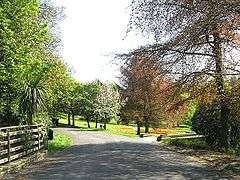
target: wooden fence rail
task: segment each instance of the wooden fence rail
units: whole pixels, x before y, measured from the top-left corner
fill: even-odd
[[[195,133],[190,133],[188,134],[178,134],[163,136],[162,139],[202,139],[206,137],[203,135],[198,135]]]
[[[8,163],[12,161],[20,158],[29,154],[37,151],[43,148],[44,146],[44,130],[43,126],[39,125],[32,125],[30,126],[16,126],[0,128],[0,165],[3,164]]]

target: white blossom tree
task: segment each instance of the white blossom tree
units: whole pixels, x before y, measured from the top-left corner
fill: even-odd
[[[98,96],[97,97],[97,101],[95,105],[95,110],[94,115],[95,113],[96,122],[99,122],[103,123],[104,125],[104,129],[106,129],[106,123],[110,122],[110,120],[115,118],[116,119],[119,113],[120,109],[120,95],[116,87],[112,84],[104,84],[100,87],[100,91]],[[97,123],[96,124],[97,127]]]

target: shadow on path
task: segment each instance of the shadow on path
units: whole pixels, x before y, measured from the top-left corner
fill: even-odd
[[[104,129],[98,128],[93,128],[83,127],[70,125],[70,126],[66,124],[59,123],[59,124],[56,128],[55,126],[56,129],[61,128],[59,129],[64,128],[68,128],[72,130],[70,131],[91,131],[89,132],[94,131],[104,131]]]
[[[50,157],[45,162],[41,162],[30,168],[26,169],[18,176],[6,178],[9,179],[49,179],[53,180],[55,179],[59,180],[72,179],[90,179],[94,180],[101,179],[158,179],[177,179],[181,180],[188,179],[192,179],[196,180],[201,179],[220,179],[216,171],[210,169],[190,160],[179,154],[177,154],[166,149],[152,144],[147,144],[132,142],[113,142],[115,143],[95,144],[76,145]]]

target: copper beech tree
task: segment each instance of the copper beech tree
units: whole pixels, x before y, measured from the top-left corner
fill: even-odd
[[[177,101],[168,101],[170,95],[173,91],[170,90],[170,83],[162,75],[161,69],[159,68],[155,58],[140,54],[136,55],[136,54],[130,57],[122,55],[121,58],[126,61],[121,68],[121,83],[123,87],[122,93],[122,97],[124,102],[124,106],[122,112],[127,116],[135,121],[138,127],[137,134],[140,134],[140,126],[145,126],[145,133],[149,133],[149,127],[159,127],[163,124],[169,126],[179,123],[177,122],[181,119],[179,115],[180,114],[184,115],[183,109],[183,105],[174,108],[174,104]],[[181,113],[177,113],[180,109]]]
[[[226,96],[226,91],[225,80],[232,76],[239,76],[240,72],[240,63],[238,54],[240,43],[240,37],[239,33],[240,25],[240,0],[132,0],[131,7],[131,17],[129,25],[129,30],[134,29],[140,30],[144,34],[152,34],[155,38],[155,44],[147,46],[139,51],[157,56],[162,69],[170,76],[175,79],[175,84],[180,88],[182,87],[191,89],[200,85],[204,82],[214,82],[215,90],[215,101],[218,102],[220,109],[220,125],[218,130],[221,136],[217,139],[221,147],[229,147],[230,124],[229,119],[230,110],[228,104],[228,99]]]

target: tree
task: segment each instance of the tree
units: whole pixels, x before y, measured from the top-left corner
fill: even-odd
[[[74,118],[75,115],[80,115],[81,113],[81,109],[80,109],[83,97],[83,91],[82,93],[83,86],[82,84],[76,81],[75,81],[70,92],[70,101],[72,116],[73,126],[75,125],[74,122],[75,121]]]
[[[59,22],[63,20],[65,16],[64,12],[64,8],[62,7],[57,6],[52,0],[41,0],[40,2],[39,11],[40,9],[39,17],[40,21],[48,25],[49,31],[50,36],[49,41],[46,42],[46,46],[49,51],[53,54],[58,55],[60,54],[61,46],[61,33],[59,30]]]
[[[102,123],[104,123],[104,129],[106,129],[106,123],[110,122],[112,118],[113,119],[116,119],[118,114],[119,114],[120,108],[120,97],[116,87],[115,87],[111,84],[102,84],[100,88],[100,89],[99,93],[97,97],[97,101],[95,105],[95,109],[94,113],[96,120],[96,124],[99,120]]]
[[[164,113],[163,98],[164,96],[162,91],[165,87],[164,82],[160,74],[160,70],[157,65],[154,58],[148,57],[141,54],[137,54],[128,59],[122,67],[121,70],[122,77],[121,78],[121,82],[124,87],[122,93],[125,100],[125,111],[131,118],[135,120],[138,126],[137,134],[140,134],[140,126],[142,123],[145,127],[145,133],[149,133],[149,126],[155,127],[159,127],[162,121],[163,123]]]
[[[42,90],[44,89],[44,97],[48,106],[50,101],[53,102],[53,92],[51,87],[48,83],[53,84],[48,78],[54,68],[56,69],[58,57],[54,54],[59,43],[55,43],[57,35],[54,30],[53,30],[60,18],[59,14],[60,10],[49,1],[29,0],[7,0],[0,3],[0,37],[1,41],[0,48],[0,83],[1,87],[0,94],[0,100],[1,124],[10,125],[18,125],[23,117],[19,110],[19,109],[28,114],[29,124],[34,120],[30,117],[35,114],[38,105],[38,100],[43,99],[40,95]],[[62,77],[67,72],[61,68],[64,71],[58,72],[58,75],[62,73]],[[34,101],[29,99],[34,96]],[[41,80],[38,84],[39,77]],[[55,84],[60,83],[60,80]]]
[[[33,124],[33,116],[37,114],[43,107],[47,107],[49,115],[52,113],[52,115],[56,113],[56,108],[51,107],[57,98],[55,93],[56,89],[59,94],[62,80],[67,72],[66,69],[63,68],[61,72],[55,72],[61,68],[61,63],[56,59],[51,59],[51,61],[47,60],[43,61],[42,60],[38,61],[36,60],[31,64],[24,69],[28,72],[26,76],[25,89],[21,92],[20,103],[20,111],[27,115],[27,120],[28,124]]]
[[[85,84],[83,84],[82,95],[83,98],[81,99],[80,106],[80,115],[81,115],[86,119],[88,126],[88,128],[92,128],[90,126],[90,121],[93,120],[94,116],[95,109],[95,105],[97,102],[97,97],[99,93],[100,89],[100,85],[99,82],[95,81],[94,82]]]
[[[30,125],[34,124],[33,123],[33,117],[39,110],[44,104],[44,90],[39,84],[39,82],[35,82],[37,83],[30,85],[26,85],[26,88],[23,95],[22,96],[20,101],[20,105],[21,111],[27,115],[27,123]]]
[[[45,54],[44,49],[44,42],[46,42],[48,38],[48,33],[46,25],[38,21],[38,9],[39,5],[38,1],[34,0],[27,1],[25,0],[21,1],[19,0],[15,1],[11,0],[1,2],[0,7],[0,36],[1,42],[0,49],[0,77],[1,75],[0,83],[3,90],[0,93],[0,98],[3,103],[1,109],[9,109],[4,112],[12,112],[12,114],[19,114],[17,106],[21,92],[23,91],[26,79],[27,79],[25,75],[29,73],[30,74],[29,68],[25,68],[32,65],[34,61],[39,61],[43,56],[41,55]],[[7,123],[11,125],[11,122]],[[8,118],[5,120],[8,121]]]
[[[80,110],[81,102],[83,97],[82,90],[82,84],[73,79],[70,76],[66,84],[64,91],[62,91],[62,93],[61,97],[58,98],[56,107],[58,112],[64,113],[68,115],[68,124],[70,127],[71,123],[71,117],[72,119],[72,125],[75,126],[75,115],[79,115],[80,114]]]
[[[161,63],[161,67],[165,69],[165,73],[170,75],[176,79],[176,85],[179,87],[188,87],[197,86],[203,82],[214,80],[216,98],[221,110],[220,120],[221,124],[218,131],[221,131],[220,144],[221,147],[229,147],[229,131],[230,127],[228,117],[230,112],[226,95],[225,85],[224,81],[228,75],[239,75],[239,62],[236,55],[239,48],[239,32],[237,31],[240,25],[239,20],[240,10],[238,5],[238,1],[225,0],[195,1],[183,0],[179,1],[175,0],[171,1],[163,0],[159,1],[149,0],[134,0],[131,5],[132,9],[130,24],[130,29],[136,27],[147,33],[152,33],[156,39],[156,43],[145,48],[145,51],[151,54],[157,54]]]
[[[72,79],[70,75],[68,67],[59,59],[57,58],[53,58],[51,67],[44,82],[44,86],[47,91],[48,91],[46,99],[46,110],[48,111],[48,115],[53,118],[54,117],[56,117],[60,115],[60,113],[69,114],[70,117],[69,103],[70,104],[68,100],[69,98],[69,90],[72,83]],[[68,125],[70,125],[70,118],[69,116],[69,121]]]

